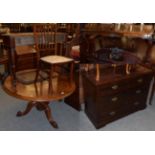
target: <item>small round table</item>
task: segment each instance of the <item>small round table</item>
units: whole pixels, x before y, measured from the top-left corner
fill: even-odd
[[[50,103],[50,101],[60,100],[70,95],[74,92],[75,88],[75,84],[72,80],[71,82],[68,77],[64,77],[60,76],[52,79],[53,88],[53,92],[49,94],[48,87],[49,89],[48,82],[47,80],[46,80],[35,83],[28,84],[24,84],[20,82],[17,82],[16,86],[13,85],[13,78],[10,77],[12,76],[8,76],[5,80],[3,86],[4,91],[10,95],[11,96],[28,101],[28,103],[26,109],[23,111],[18,111],[16,115],[17,116],[23,116],[29,113],[33,107],[37,107],[35,108],[40,111],[44,111],[47,118],[49,122],[54,128],[58,128],[58,126],[56,122],[54,121],[51,110],[48,104]]]

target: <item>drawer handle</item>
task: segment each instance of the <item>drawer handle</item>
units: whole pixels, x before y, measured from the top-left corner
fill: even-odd
[[[110,100],[112,100],[112,102],[116,102],[118,99],[118,97],[114,97]]]
[[[114,90],[118,89],[118,85],[113,85],[112,88]]]
[[[117,112],[113,111],[109,113],[110,116],[114,116],[116,113]]]
[[[140,104],[139,102],[134,102],[135,107],[136,106]]]
[[[139,94],[143,91],[140,90],[136,90],[136,94]]]
[[[141,78],[137,80],[138,83],[142,83],[143,81],[143,79]]]

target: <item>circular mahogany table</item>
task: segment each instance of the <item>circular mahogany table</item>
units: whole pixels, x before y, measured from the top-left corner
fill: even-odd
[[[48,104],[52,101],[59,100],[60,100],[70,95],[74,92],[75,88],[75,84],[74,82],[69,80],[69,78],[65,77],[53,78],[52,81],[53,86],[52,93],[49,93],[49,88],[48,81],[46,81],[46,80],[35,83],[28,84],[24,84],[20,82],[17,82],[16,86],[13,85],[13,82],[11,76],[8,76],[5,80],[3,86],[3,88],[7,94],[8,93],[11,96],[28,101],[26,109],[23,111],[18,111],[16,115],[17,116],[21,116],[25,115],[29,113],[33,107],[37,107],[35,108],[40,111],[44,111],[49,122],[54,128],[58,128],[58,127],[57,123],[53,119],[51,110]]]

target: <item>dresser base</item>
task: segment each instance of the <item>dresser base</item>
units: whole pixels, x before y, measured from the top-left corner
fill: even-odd
[[[151,79],[152,79],[153,75],[152,71],[138,65],[136,69],[133,73],[129,75],[117,74],[113,74],[109,68],[104,69],[103,72],[105,74],[101,74],[101,78],[99,81],[95,81],[95,71],[92,70],[92,72],[86,73],[83,74],[84,97],[85,107],[85,113],[86,113],[88,117],[97,129],[104,126],[109,123],[126,116],[137,111],[145,109],[147,105],[146,104]]]
[[[93,115],[89,113],[89,110],[88,112],[86,108],[85,111],[85,112],[88,117],[91,121],[95,127],[97,129],[98,129],[107,125],[108,124],[121,118],[129,115],[133,113],[138,111],[143,110],[146,108],[146,105],[142,105],[138,106],[139,107],[129,109],[123,110],[119,112],[114,116],[105,117],[99,118],[99,116],[95,118],[96,117],[91,116]]]

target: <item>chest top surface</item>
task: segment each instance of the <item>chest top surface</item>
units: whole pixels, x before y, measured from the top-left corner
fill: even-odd
[[[152,76],[153,74],[152,70],[149,69],[141,66],[139,64],[132,73],[128,75],[124,73],[120,70],[119,72],[119,70],[114,73],[114,69],[111,67],[105,69],[105,68],[100,70],[101,75],[100,76],[100,80],[98,81],[96,81],[96,71],[94,70],[92,70],[86,73],[84,73],[84,77],[87,78],[88,81],[94,85],[97,86],[109,84],[115,83],[123,81],[127,81],[133,79],[133,80],[140,77],[147,76]]]

